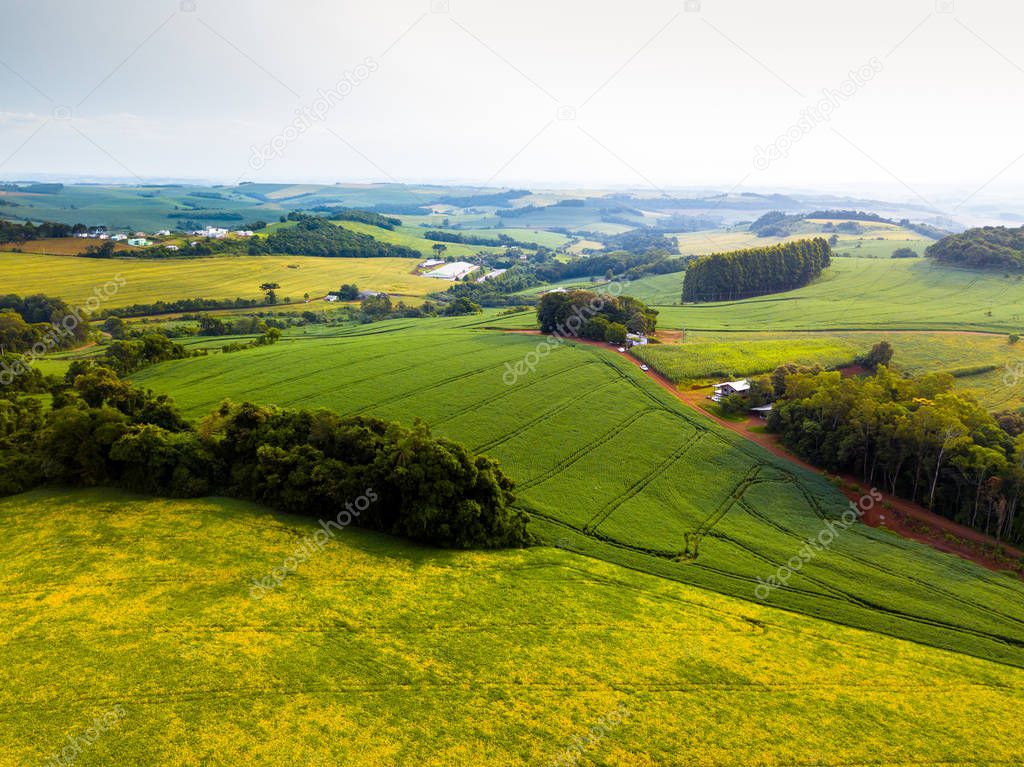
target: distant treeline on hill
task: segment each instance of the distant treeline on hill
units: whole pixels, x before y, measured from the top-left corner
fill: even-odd
[[[990,226],[965,230],[961,233],[948,236],[926,248],[925,255],[939,262],[958,266],[985,269],[1009,269],[1016,270],[1024,267],[1024,226],[1017,228]]]
[[[809,219],[819,219],[840,220],[846,223],[856,221],[895,224],[895,222],[874,213],[851,210],[819,210],[808,213],[786,214],[781,211],[769,211],[754,221],[749,227],[749,231],[756,233],[758,237],[781,236],[786,236],[793,233],[794,225]],[[855,225],[851,225],[846,228],[855,233],[860,230]],[[838,224],[835,231],[844,231],[843,224]]]
[[[322,205],[311,209],[316,212],[326,213],[332,220],[343,220],[364,223],[388,230],[393,230],[402,223],[400,219],[383,215],[379,213],[366,210]],[[302,214],[290,213],[289,219]]]
[[[150,304],[134,304],[113,309],[104,309],[97,312],[95,316],[101,319],[109,316],[134,317],[184,312],[194,312],[208,310],[238,308],[249,308],[264,304],[262,299],[251,299],[238,297],[234,299],[208,299],[202,298],[182,299],[170,301],[160,301]]]
[[[6,220],[0,220],[0,242],[22,242],[39,239],[69,237],[87,231],[87,227],[80,223],[72,225],[46,221],[39,224],[27,223],[21,224]]]
[[[511,201],[531,194],[530,190],[522,189],[516,190],[515,189],[502,192],[472,196],[451,196],[438,198],[434,204],[451,205],[457,207],[473,207],[486,206],[503,207],[509,205]]]
[[[682,301],[689,302],[733,300],[794,289],[808,284],[831,264],[831,248],[825,239],[817,237],[767,247],[713,254],[695,259],[687,269],[683,286]]]
[[[438,242],[497,247],[503,246],[535,249],[539,246],[533,242],[518,240],[506,234],[498,234],[494,237],[463,234],[447,231],[429,230],[422,235],[426,239]]]
[[[325,219],[315,216],[298,214],[295,226],[278,230],[272,233],[264,240],[250,241],[249,252],[253,255],[280,253],[314,256],[352,258],[396,257],[421,258],[423,254],[411,248],[381,242],[369,235],[354,232],[333,224]]]

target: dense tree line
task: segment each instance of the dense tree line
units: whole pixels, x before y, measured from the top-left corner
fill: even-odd
[[[925,250],[925,255],[939,262],[957,266],[985,269],[1021,269],[1024,265],[1024,226],[1017,228],[1010,228],[999,226],[990,226],[970,229],[958,234],[949,235],[938,242],[932,244]]]
[[[1024,520],[1016,516],[1024,481],[1024,436],[1014,436],[970,396],[953,392],[953,376],[941,372],[914,379],[902,378],[881,364],[874,376],[843,378],[839,372],[792,373],[784,377],[784,392],[769,419],[768,428],[781,434],[783,443],[805,459],[828,470],[850,472],[892,494],[920,502],[937,513],[1006,541],[1024,542]]]
[[[537,307],[537,321],[542,333],[557,333],[566,336],[590,337],[597,334],[597,326],[621,325],[627,332],[649,334],[656,330],[658,312],[648,307],[642,302],[630,296],[616,296],[580,290],[562,292],[553,292],[543,295]]]
[[[255,501],[284,511],[320,518],[334,518],[345,506],[372,489],[375,501],[353,520],[355,524],[438,545],[463,548],[522,546],[531,542],[525,513],[513,508],[513,485],[493,459],[475,455],[457,442],[433,437],[423,423],[408,427],[370,417],[342,417],[327,411],[287,411],[254,405],[225,403],[193,430],[166,396],[131,387],[107,367],[74,370],[70,381],[53,386],[53,409],[44,413],[38,398],[0,391],[0,494],[18,493],[44,482],[77,485],[116,485],[140,492],[179,497],[194,497],[216,493]]]
[[[116,340],[105,348],[102,363],[120,375],[127,375],[149,365],[160,362],[205,354],[205,351],[190,352],[183,346],[171,340],[165,335],[158,333],[145,334],[137,339]]]
[[[43,351],[76,347],[88,339],[90,326],[86,314],[69,306],[61,299],[40,294],[23,297],[13,294],[0,296],[0,347],[9,352],[25,352],[40,344],[46,345]]]
[[[335,220],[343,220],[364,223],[388,230],[393,230],[402,224],[401,219],[383,215],[377,212],[343,207],[325,206],[317,206],[313,211],[326,213],[328,218]],[[300,215],[294,212],[289,214],[289,218]]]
[[[602,241],[608,250],[621,251],[642,255],[677,255],[679,251],[677,241],[661,232],[656,230],[645,228],[641,228],[609,236],[603,236]]]
[[[539,246],[534,242],[519,240],[505,234],[499,234],[494,237],[475,235],[462,234],[450,231],[428,230],[422,235],[426,239],[438,242],[465,244],[469,245],[498,247],[502,246],[529,249],[535,249]]]
[[[377,240],[369,235],[354,232],[333,224],[325,219],[300,213],[294,226],[274,231],[264,239],[255,237],[250,240],[249,252],[254,255],[274,253],[283,253],[313,256],[350,258],[394,257],[421,258],[420,252],[408,247],[388,244]]]
[[[29,222],[19,224],[5,219],[0,219],[0,242],[5,243],[10,242],[17,243],[40,239],[69,237],[87,231],[87,227],[80,223],[72,225],[46,221],[36,224]]]
[[[490,307],[499,307],[521,305],[529,300],[515,293],[542,284],[531,269],[515,267],[500,275],[482,282],[457,282],[442,293],[434,294],[437,299],[445,301],[455,298],[465,298],[481,306]]]
[[[263,304],[263,299],[251,299],[238,297],[234,299],[207,299],[198,297],[190,299],[181,299],[170,301],[159,301],[149,304],[134,304],[110,310],[101,310],[96,314],[100,318],[115,315],[126,318],[184,312],[193,312],[220,309],[252,308]]]
[[[831,264],[831,248],[824,238],[813,238],[764,247],[710,255],[693,260],[687,269],[683,285],[682,300],[686,302],[732,300],[794,289],[808,284]]]

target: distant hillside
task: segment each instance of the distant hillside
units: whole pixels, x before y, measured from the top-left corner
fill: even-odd
[[[1021,269],[1024,265],[1024,226],[1017,228],[992,226],[970,229],[958,234],[948,236],[928,247],[925,252],[926,256],[932,258],[941,263],[966,267],[989,269]]]

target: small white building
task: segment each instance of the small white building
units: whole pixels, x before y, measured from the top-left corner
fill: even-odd
[[[168,236],[170,235],[170,231],[165,229],[163,230],[157,231],[155,234],[158,236]]]
[[[442,259],[427,259],[417,265],[421,268],[427,268],[441,265],[445,263]]]
[[[150,240],[143,238],[132,238],[127,240],[127,244],[131,246],[140,247],[144,247],[150,245]]]
[[[466,262],[453,262],[425,274],[424,276],[452,281],[457,281],[479,269],[479,266]]]
[[[110,236],[110,239],[114,241],[123,241],[128,239],[128,236],[123,234],[115,234]]]
[[[329,294],[325,296],[324,300],[328,302],[336,302],[340,299],[337,295],[331,294]]]
[[[627,333],[627,346],[643,346],[648,344],[648,339],[644,334]]]
[[[739,394],[746,396],[750,388],[750,382],[746,379],[742,379],[737,381],[722,382],[714,385],[714,394],[710,396],[713,401],[717,402],[721,401],[724,397],[734,394]]]
[[[475,281],[479,282],[483,282],[487,280],[495,278],[499,276],[507,271],[506,269],[494,269],[480,277]]]
[[[169,251],[175,252],[179,250],[179,246],[173,245],[166,245],[165,248],[168,252]]]
[[[254,235],[254,232],[250,230],[234,230],[234,234],[238,236],[250,237]]]

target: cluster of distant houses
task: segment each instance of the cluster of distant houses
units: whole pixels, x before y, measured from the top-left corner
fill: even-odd
[[[101,228],[90,231],[76,234],[75,237],[103,240],[109,240],[115,242],[124,242],[129,246],[144,247],[153,244],[146,232],[135,232],[134,236],[123,233],[117,233],[111,234]],[[236,230],[232,232],[225,228],[213,227],[208,226],[202,229],[187,232],[188,235],[203,237],[210,239],[222,239],[231,234],[241,237],[250,237],[254,235],[253,230]],[[170,230],[164,229],[155,232],[152,236],[159,237],[166,237],[171,235]],[[167,245],[166,250],[177,251],[179,246]]]

